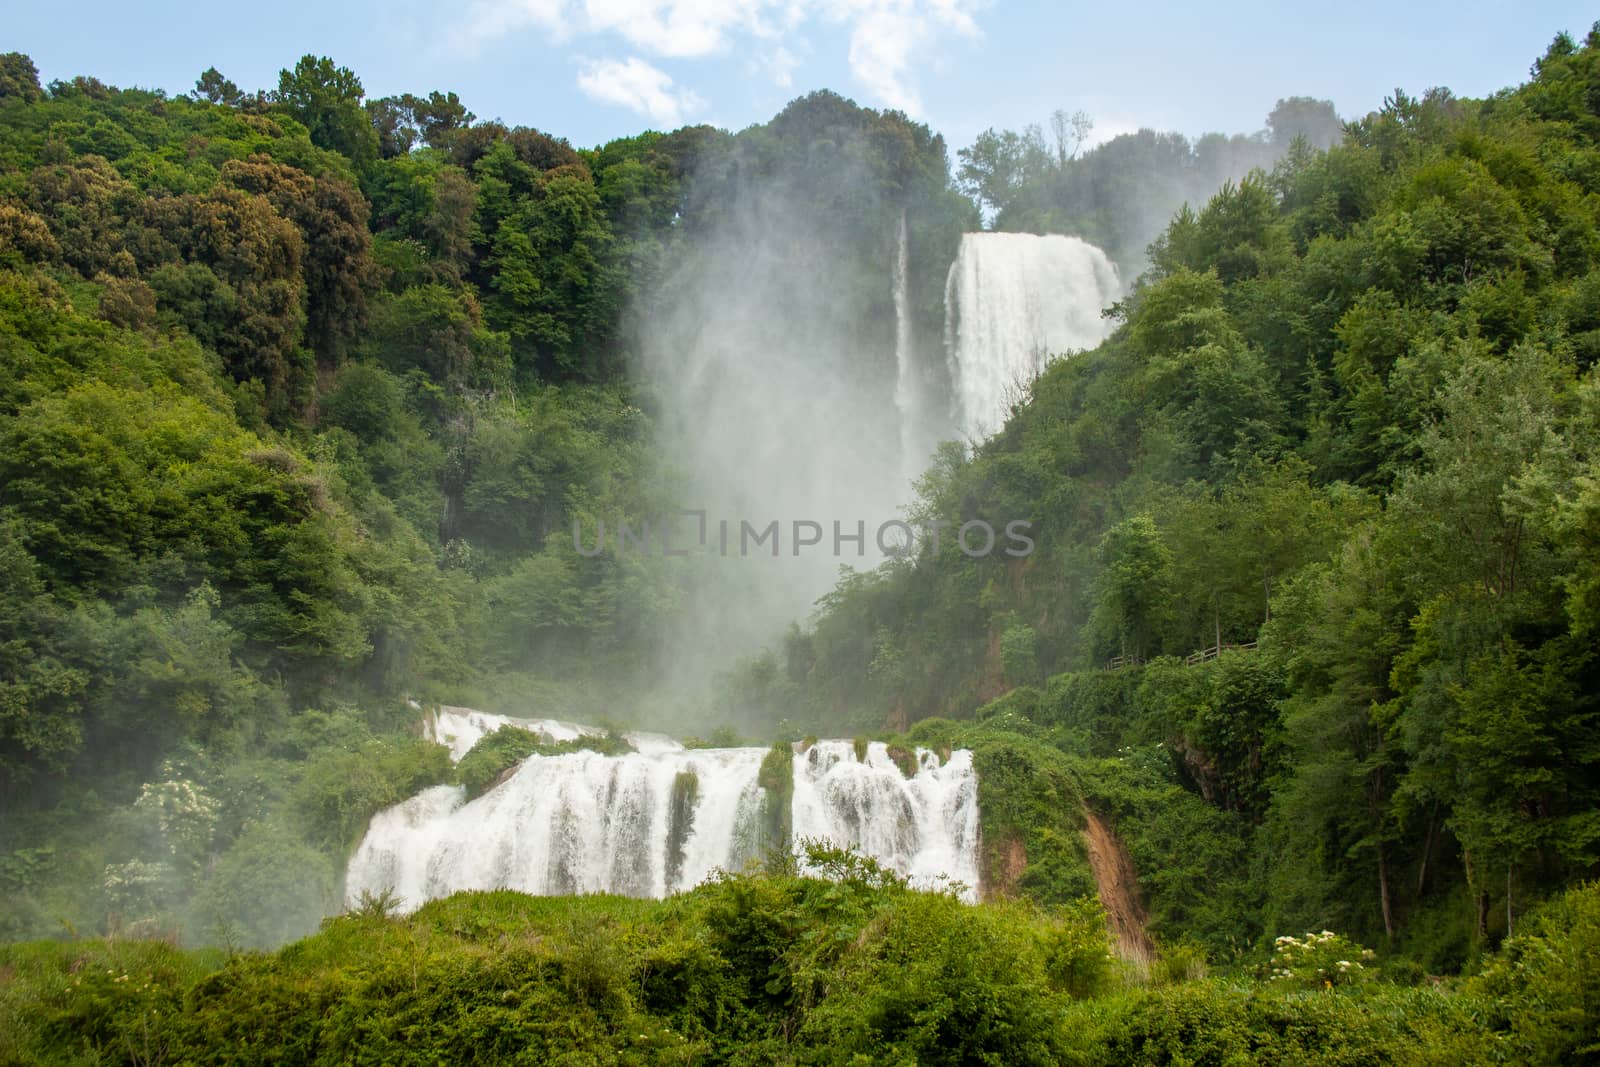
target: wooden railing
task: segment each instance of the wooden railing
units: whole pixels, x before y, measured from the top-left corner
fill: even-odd
[[[1229,643],[1211,647],[1191,654],[1184,659],[1184,665],[1194,665],[1206,662],[1217,658],[1221,651],[1230,650],[1248,651],[1258,649],[1258,641],[1236,644]],[[1128,667],[1141,665],[1144,661],[1140,657],[1119,655],[1106,662],[1104,669],[1114,671]]]
[[[1185,665],[1196,665],[1217,658],[1221,651],[1228,650],[1255,650],[1258,646],[1257,640],[1241,644],[1224,644],[1212,647],[1192,654],[1184,659]]]

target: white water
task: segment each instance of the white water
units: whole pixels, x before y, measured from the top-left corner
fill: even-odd
[[[718,869],[739,870],[771,843],[763,840],[766,794],[756,781],[766,748],[688,749],[661,735],[628,735],[638,751],[613,757],[589,751],[527,758],[507,779],[468,803],[460,786],[435,786],[375,816],[346,870],[346,900],[354,905],[364,892],[394,891],[407,911],[430,899],[469,889],[511,888],[535,894],[608,892],[656,898],[697,885]],[[869,745],[866,762],[857,761],[850,741],[820,741],[794,757],[791,838],[824,839],[860,850],[929,889],[962,882],[966,899],[977,899],[978,796],[970,753],[958,750],[942,765],[935,754],[919,748],[917,774],[907,779],[880,742]],[[503,718],[447,707],[434,714],[429,726],[456,751],[467,732]],[[684,800],[685,773],[695,776],[691,801]],[[525,728],[548,720],[507,719]],[[561,727],[594,735],[593,728],[557,723]]]
[[[908,231],[906,214],[903,210],[900,217],[893,277],[893,303],[896,320],[895,340],[896,376],[894,402],[899,419],[902,478],[903,487],[912,485],[926,465],[928,449],[922,438],[923,421],[921,393],[924,388],[917,359],[910,301]]]
[[[452,761],[459,762],[479,740],[505,726],[510,725],[538,734],[546,741],[555,742],[571,741],[583,736],[602,736],[603,731],[573,723],[550,719],[528,719],[483,712],[461,707],[441,706],[426,718],[424,726],[425,737],[449,747]]]
[[[946,284],[946,347],[954,389],[953,414],[962,432],[975,441],[999,429],[1023,390],[1051,359],[1096,346],[1110,334],[1111,324],[1100,313],[1120,296],[1121,288],[1115,264],[1098,248],[1076,237],[1005,233],[971,233],[964,235]]]
[[[459,762],[479,740],[505,726],[512,726],[533,732],[548,742],[567,742],[583,737],[603,737],[606,731],[597,728],[561,720],[525,718],[483,712],[462,707],[440,706],[425,720],[424,733],[426,737],[449,748],[452,761]],[[664,734],[635,731],[623,733],[622,737],[637,751],[648,754],[682,750],[682,744]]]
[[[348,868],[346,897],[354,903],[364,891],[394,890],[409,909],[426,900],[466,889],[511,888],[534,894],[611,893],[658,897],[700,883],[718,866],[736,869],[759,853],[762,792],[755,780],[765,749],[681,750],[608,756],[586,751],[556,756],[531,756],[504,782],[466,804],[462,787],[438,786],[376,816]],[[674,783],[684,771],[696,775],[698,791],[687,812],[674,812]]]
[[[977,780],[969,750],[956,750],[942,766],[934,753],[917,748],[918,772],[908,779],[880,741],[868,744],[865,762],[857,759],[852,740],[823,740],[794,756],[793,837],[797,843],[807,838],[828,840],[839,846],[853,846],[907,876],[918,888],[944,888],[951,882],[963,883],[962,898],[975,902],[979,888]]]

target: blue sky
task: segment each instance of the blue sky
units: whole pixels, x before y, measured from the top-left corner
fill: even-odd
[[[277,70],[311,51],[355,69],[371,95],[453,89],[479,117],[533,125],[585,147],[646,128],[705,121],[734,130],[768,118],[796,95],[828,87],[871,107],[901,107],[946,135],[954,150],[986,127],[1019,128],[1060,108],[1085,111],[1096,120],[1096,140],[1143,125],[1194,133],[1253,131],[1280,96],[1329,97],[1346,117],[1367,113],[1397,86],[1415,92],[1445,84],[1461,95],[1481,95],[1522,80],[1558,29],[1581,37],[1599,12],[1575,3],[1349,3],[1311,6],[1219,1],[1178,5],[1025,3],[1008,0],[426,0],[391,0],[387,3],[285,0],[265,5],[8,0],[0,49],[28,52],[46,81],[83,73],[117,85],[187,91],[200,71],[213,64],[246,89],[275,86]]]

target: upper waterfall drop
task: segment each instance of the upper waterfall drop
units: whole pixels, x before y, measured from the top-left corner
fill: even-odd
[[[953,414],[962,433],[977,440],[999,429],[1018,394],[1054,357],[1099,345],[1112,330],[1101,311],[1121,296],[1121,284],[1115,264],[1096,246],[1071,236],[989,232],[964,234],[946,280],[946,346],[953,389]]]
[[[908,228],[906,212],[902,210],[899,221],[893,276],[892,296],[896,322],[895,337],[896,376],[894,402],[899,419],[902,480],[904,486],[911,486],[926,464],[928,449],[923,437],[922,390],[921,369],[918,363],[911,309]]]
[[[447,747],[453,762],[459,762],[478,741],[507,725],[515,726],[537,734],[545,740],[555,742],[571,741],[584,736],[602,736],[604,731],[560,720],[518,718],[447,705],[436,709],[424,719],[424,737]]]

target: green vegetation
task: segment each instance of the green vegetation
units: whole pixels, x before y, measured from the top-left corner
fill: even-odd
[[[1598,1025],[1592,963],[1600,925],[1600,889],[1576,889],[1542,913],[1533,930],[1510,940],[1479,977],[1417,989],[1360,960],[1360,946],[1318,935],[1332,980],[1310,980],[1321,959],[1300,962],[1292,945],[1273,969],[1293,976],[1260,982],[1206,979],[1142,986],[1113,963],[1098,907],[1045,910],[1019,903],[963,905],[950,896],[909,891],[891,874],[855,854],[814,850],[809,859],[832,878],[798,878],[790,861],[773,869],[728,876],[664,902],[606,897],[533,898],[507,891],[457,894],[401,919],[385,914],[381,903],[327,921],[319,933],[273,954],[186,952],[159,941],[93,941],[0,947],[0,1061],[22,1063],[415,1063],[541,1060],[630,1063],[846,1063],[889,1058],[931,1063],[1154,1064],[1178,1062],[1585,1063]]]
[[[531,755],[557,755],[580,751],[591,751],[606,755],[620,755],[634,750],[627,740],[614,733],[581,737],[568,741],[546,741],[534,732],[505,724],[495,732],[479,740],[455,767],[456,780],[466,788],[469,800],[490,789],[503,775]]]
[[[502,726],[496,732],[481,739],[458,763],[456,770],[458,781],[466,788],[469,799],[485,792],[507,772],[529,756],[540,753],[548,744],[537,734],[514,726]]]
[[[758,771],[758,783],[765,792],[763,819],[763,832],[765,840],[778,850],[786,847],[790,834],[793,785],[794,752],[789,745],[781,742],[772,746],[764,757]]]

